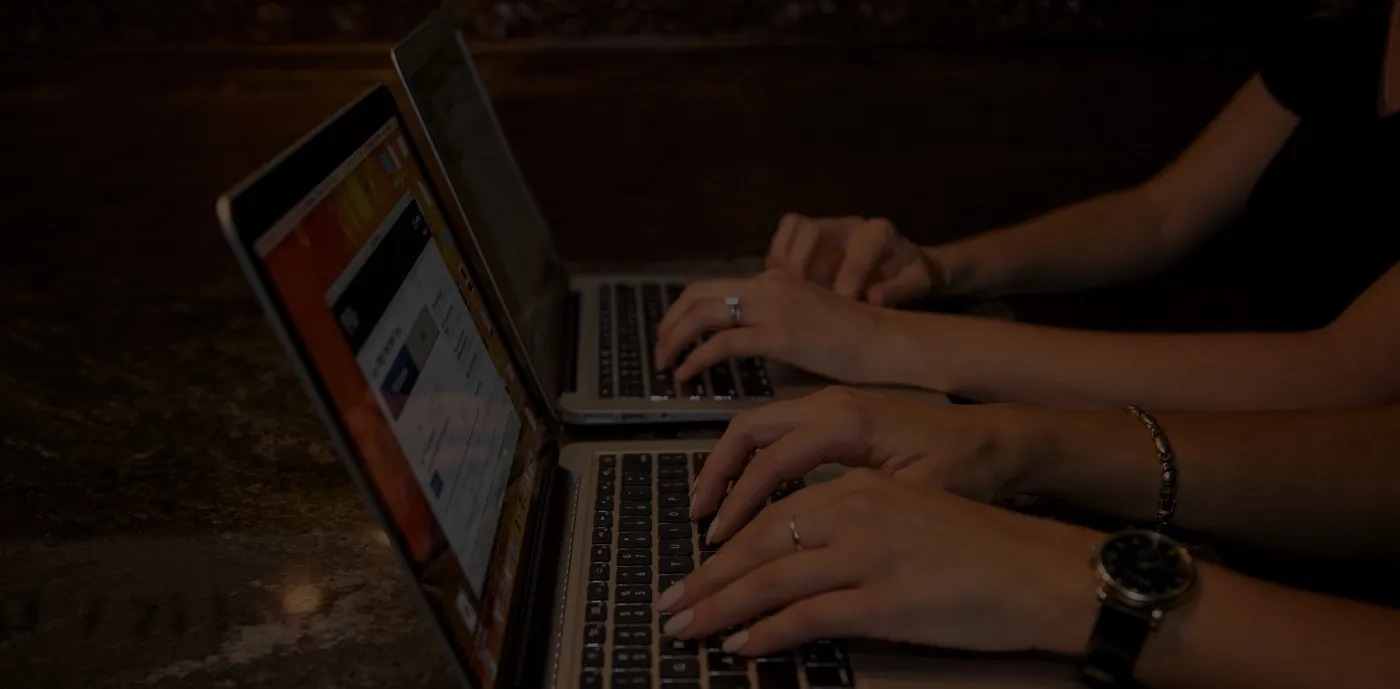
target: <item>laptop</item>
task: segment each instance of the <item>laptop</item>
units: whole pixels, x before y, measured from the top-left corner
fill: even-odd
[[[725,654],[716,639],[688,643],[660,637],[664,618],[652,606],[660,591],[703,562],[713,550],[698,537],[707,527],[688,520],[688,488],[708,457],[710,440],[634,441],[561,445],[516,371],[518,361],[492,324],[491,306],[500,298],[465,261],[388,89],[380,85],[362,96],[217,202],[217,211],[227,239],[374,516],[380,521],[412,582],[412,589],[468,688],[553,687],[564,689],[819,689],[954,686],[973,679],[981,686],[1043,686],[1056,677],[1072,687],[1070,668],[1034,661],[971,664],[959,656],[918,655],[825,641],[756,661]],[[798,481],[775,494],[776,500],[801,486]]]
[[[675,381],[669,370],[657,370],[652,361],[657,323],[689,282],[715,275],[569,274],[563,266],[550,230],[517,165],[452,12],[438,12],[393,50],[393,59],[409,103],[450,195],[449,204],[459,209],[485,277],[502,297],[507,338],[527,354],[521,368],[556,406],[556,417],[577,424],[643,423],[726,420],[739,411],[777,399],[795,398],[814,392],[828,381],[792,368],[752,357],[724,362],[685,383]]]

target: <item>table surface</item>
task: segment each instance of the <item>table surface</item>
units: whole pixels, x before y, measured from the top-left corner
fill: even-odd
[[[149,59],[143,62],[22,61],[0,64],[0,124],[11,134],[0,201],[7,230],[0,253],[0,483],[0,676],[15,687],[456,686],[445,659],[410,600],[392,561],[213,225],[213,197],[352,95],[389,76],[384,67],[267,62],[187,71]],[[669,176],[671,155],[718,179],[738,168],[708,150],[684,149],[656,110],[609,120],[610,133],[630,128],[662,142],[658,151],[615,145],[647,163],[586,181],[579,161],[601,153],[580,143],[557,177],[543,179],[542,203],[561,212],[566,253],[592,261],[613,255],[632,262],[654,260],[667,243],[639,241],[650,230],[594,235],[571,233],[616,209],[589,196],[611,190],[631,196],[640,221],[669,221],[691,232],[676,245],[707,257],[760,251],[769,226],[737,231],[731,218],[774,217],[806,183],[808,200],[913,197],[914,184],[847,174],[848,188],[819,170],[809,149],[823,128],[811,121],[784,144],[793,155],[792,179],[769,186],[777,202],[743,190],[732,205],[698,217],[662,209],[666,191],[644,183]],[[550,59],[519,71],[515,98],[504,106],[520,124],[556,116],[544,94],[558,93],[603,123],[607,104],[578,95],[586,82],[618,98],[630,73],[621,58],[603,59],[591,83],[558,76],[571,57]],[[754,73],[745,61],[722,57],[706,79],[759,95],[779,84],[801,106],[825,88],[821,79],[783,80],[801,62],[790,54]],[[1144,167],[1136,162],[1103,172],[1103,156],[1084,151],[1056,163],[1091,171],[1024,201],[1032,207]],[[853,132],[879,152],[888,171],[907,168],[933,145]],[[967,91],[968,80],[995,73],[962,63],[951,71],[905,69],[904,76]],[[584,126],[574,121],[560,133],[546,128],[521,147],[538,165],[561,138],[578,137]],[[859,95],[872,66],[859,64],[831,72],[839,87]],[[979,159],[962,184],[973,186],[1003,162],[1012,142]],[[770,130],[789,120],[777,111],[718,105],[726,116],[755,111]],[[699,184],[697,209],[723,206],[723,189]],[[868,98],[891,105],[914,103],[878,81]],[[837,145],[826,151],[859,167],[877,160]],[[994,195],[982,195],[983,219],[1006,211]],[[681,87],[658,89],[671,108],[685,106]],[[1166,67],[1179,89],[1197,77],[1186,68]],[[1154,146],[1162,150],[1195,124],[1180,124]],[[487,64],[489,79],[505,84],[507,66]],[[1047,99],[1041,86],[1001,98]],[[962,187],[944,185],[936,191],[946,201]],[[1192,123],[1209,110],[1201,106],[1182,118]],[[570,191],[569,177],[594,186]],[[728,224],[705,236],[717,217]]]

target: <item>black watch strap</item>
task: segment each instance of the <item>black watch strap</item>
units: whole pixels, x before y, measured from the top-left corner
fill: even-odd
[[[1151,626],[1148,617],[1142,612],[1128,609],[1107,599],[1101,606],[1099,616],[1091,634],[1087,656],[1080,665],[1078,674],[1081,682],[1096,689],[1117,689],[1140,686],[1134,678],[1135,665]]]

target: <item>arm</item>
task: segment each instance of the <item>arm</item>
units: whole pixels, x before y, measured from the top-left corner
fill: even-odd
[[[1181,527],[1302,554],[1375,556],[1381,559],[1400,557],[1400,406],[1365,409],[1279,412],[1160,414],[1156,416],[1174,449],[1178,471],[1177,511],[1173,523]],[[1007,445],[1026,458],[1024,472],[1007,485],[1010,491],[1054,496],[1106,513],[1146,520],[1154,518],[1161,478],[1156,451],[1145,428],[1132,416],[1119,412],[1072,412],[1009,407],[1000,427],[1017,438]]]
[[[1294,129],[1298,118],[1274,100],[1258,76],[1249,81],[1181,157],[1151,180],[1139,186],[1079,203],[1018,225],[924,250],[946,270],[944,293],[992,296],[1013,292],[1070,291],[1140,277],[1170,265],[1240,211],[1255,182]]]
[[[892,312],[884,316],[890,335],[872,345],[884,349],[870,359],[886,362],[876,374],[884,382],[908,383],[986,401],[1009,401],[1056,406],[1107,407],[1134,404],[1158,410],[1181,409],[1209,410],[1309,408],[1374,405],[1400,401],[1400,368],[1395,357],[1400,347],[1400,321],[1392,317],[1400,307],[1400,267],[1394,267],[1373,285],[1334,322],[1316,331],[1293,333],[1186,334],[1117,334],[1034,326],[956,315]]]

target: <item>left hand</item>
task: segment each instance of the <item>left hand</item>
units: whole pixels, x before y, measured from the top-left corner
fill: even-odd
[[[1095,579],[1084,558],[1104,537],[1086,529],[1016,514],[940,491],[925,489],[862,469],[835,480],[807,488],[767,507],[704,565],[663,594],[657,603],[663,612],[675,612],[663,632],[684,639],[704,637],[768,614],[723,642],[726,651],[752,656],[765,655],[817,639],[858,637],[972,651],[1036,650],[1068,654],[1083,651],[1097,612]],[[790,518],[800,535],[801,548],[793,541]]]
[[[844,382],[880,382],[873,345],[881,340],[880,331],[886,326],[888,311],[835,294],[829,290],[772,269],[751,279],[720,279],[691,284],[666,313],[659,326],[655,361],[659,368],[671,366],[684,349],[706,334],[714,333],[708,341],[698,346],[674,371],[677,378],[683,381],[730,357],[758,356],[772,359]],[[741,317],[737,322],[725,298],[738,298]]]

